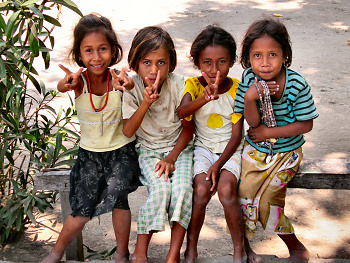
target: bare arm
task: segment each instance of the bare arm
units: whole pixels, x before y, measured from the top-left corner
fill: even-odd
[[[192,98],[190,94],[188,93],[186,93],[182,99],[180,105],[177,110],[178,117],[181,119],[183,119],[193,114],[204,105],[208,102],[205,98],[204,95],[192,101]]]
[[[157,77],[155,83],[153,84],[146,78],[147,82],[147,86],[143,91],[143,95],[144,97],[141,103],[141,104],[131,117],[128,119],[124,119],[123,122],[123,134],[127,137],[129,138],[133,136],[140,126],[142,122],[144,117],[152,103],[158,99],[159,98],[158,89],[160,77],[160,71],[158,71]]]
[[[144,117],[148,110],[151,104],[145,99],[142,100],[141,104],[132,116],[128,119],[124,119],[123,122],[123,133],[125,136],[129,138],[133,136],[140,126],[142,122]]]
[[[312,130],[313,126],[313,120],[310,120],[306,121],[299,121],[289,124],[282,126],[270,128],[269,129],[266,125],[262,124],[255,128],[250,128],[248,131],[248,135],[252,142],[260,142],[270,138],[280,138],[296,136],[302,134],[304,134]]]
[[[215,190],[219,176],[219,172],[222,167],[230,158],[234,153],[241,142],[242,136],[243,122],[244,118],[242,118],[235,124],[232,123],[232,130],[231,137],[227,145],[217,161],[210,167],[207,173],[206,180],[212,180],[212,186],[210,190],[210,191],[214,191]]]
[[[161,161],[156,164],[155,170],[158,171],[158,177],[160,177],[164,172],[164,180],[167,181],[168,179],[169,174],[173,172],[175,169],[174,163],[175,163],[179,155],[193,137],[194,129],[194,125],[192,121],[190,121],[182,120],[182,127],[183,127],[176,144],[169,154]]]
[[[203,95],[200,97],[192,101],[192,96],[188,93],[186,93],[183,98],[178,109],[177,108],[177,113],[180,119],[186,118],[187,117],[191,115],[208,102],[212,100],[215,100],[219,98],[217,94],[218,94],[218,85],[220,77],[220,73],[218,70],[216,77],[216,79],[214,83],[212,83],[209,77],[203,72],[202,74],[204,78],[208,84],[204,89]]]

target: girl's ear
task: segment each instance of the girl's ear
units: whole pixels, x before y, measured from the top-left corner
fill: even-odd
[[[112,59],[115,55],[116,53],[116,49],[117,50],[115,46],[112,48]]]

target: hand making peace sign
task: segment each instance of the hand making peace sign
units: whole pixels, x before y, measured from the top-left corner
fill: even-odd
[[[145,84],[146,86],[143,92],[144,98],[150,104],[159,99],[159,95],[158,91],[160,79],[160,69],[157,74],[156,80],[153,84],[148,77],[145,77]]]
[[[203,76],[207,83],[207,85],[204,89],[204,95],[206,100],[208,101],[212,100],[216,100],[219,98],[218,94],[220,75],[220,71],[217,71],[215,82],[213,84],[212,82],[205,72],[202,72],[202,76]]]
[[[128,89],[132,89],[134,85],[132,78],[130,78],[126,72],[130,72],[130,69],[124,68],[123,67],[121,71],[110,69],[110,71],[112,78],[112,85],[115,89],[125,91]]]
[[[79,88],[80,75],[84,69],[83,67],[80,67],[78,71],[74,73],[64,66],[60,64],[59,63],[59,67],[66,73],[66,75],[63,82],[64,86],[67,90],[65,91],[70,91]]]

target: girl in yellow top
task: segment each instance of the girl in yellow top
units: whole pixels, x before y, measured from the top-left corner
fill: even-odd
[[[204,221],[206,207],[212,196],[217,192],[224,209],[226,221],[231,234],[234,247],[233,262],[245,262],[245,256],[242,217],[236,192],[241,169],[241,157],[242,141],[243,119],[241,114],[234,113],[234,102],[239,80],[227,76],[236,59],[236,45],[232,36],[220,27],[208,26],[197,36],[192,45],[190,53],[194,65],[202,72],[202,76],[190,78],[186,81],[186,86],[183,98],[177,112],[180,118],[193,117],[195,125],[194,176],[194,194],[192,216],[187,235],[187,248],[185,254],[185,263],[195,262],[198,255],[197,246],[200,231]]]
[[[121,106],[123,90],[133,88],[133,82],[125,73],[126,69],[122,69],[119,74],[108,68],[119,62],[122,56],[122,50],[111,24],[107,18],[94,14],[82,17],[74,29],[74,41],[71,53],[74,61],[81,67],[75,74],[60,64],[60,68],[67,74],[58,84],[58,91],[63,92],[73,90],[75,94],[75,104],[81,127],[81,137],[78,157],[72,169],[70,177],[70,201],[72,212],[66,221],[55,245],[51,252],[42,262],[46,263],[59,262],[66,248],[83,228],[86,223],[93,217],[112,211],[112,220],[117,242],[116,262],[125,263],[129,261],[129,252],[128,248],[131,220],[131,215],[127,197],[128,193],[137,189],[139,183],[138,178],[139,170],[134,141],[136,137],[128,138],[122,134],[123,125],[121,111]]]

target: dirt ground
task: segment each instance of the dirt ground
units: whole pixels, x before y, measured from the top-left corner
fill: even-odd
[[[191,64],[187,57],[193,39],[207,24],[216,24],[231,32],[239,45],[247,28],[255,19],[276,14],[284,15],[280,19],[288,28],[293,46],[293,62],[291,68],[303,74],[311,87],[318,111],[320,115],[314,122],[313,131],[306,135],[307,142],[304,146],[304,153],[307,158],[350,158],[349,126],[348,121],[349,112],[350,84],[349,62],[350,58],[350,1],[346,0],[257,0],[245,1],[233,0],[211,1],[179,0],[131,0],[130,2],[106,0],[98,4],[92,0],[76,0],[75,2],[84,13],[97,12],[111,19],[121,41],[125,52],[124,59],[117,67],[126,66],[126,57],[133,37],[139,28],[150,25],[159,25],[168,31],[175,41],[178,55],[178,65],[176,72],[187,76],[193,76],[199,73]],[[300,239],[308,248],[314,258],[337,258],[350,259],[350,191],[289,189],[286,208],[286,213],[290,218]],[[54,244],[62,225],[59,202],[53,210],[37,216],[39,224],[31,227],[19,241],[0,249],[0,260],[15,262],[39,262],[50,250]],[[206,220],[200,236],[199,249],[200,257],[224,256],[232,253],[232,244],[229,237],[225,232],[225,222],[222,209],[216,195],[208,206]],[[65,74],[57,67],[58,63],[69,64],[65,61],[70,45],[72,29],[79,17],[64,8],[61,18],[62,28],[55,29],[56,44],[52,57],[51,67],[48,71],[39,70],[43,80],[49,88],[55,88],[57,81]],[[109,250],[115,246],[114,235],[111,223],[111,215],[107,214],[88,223],[84,231],[84,244],[96,251]],[[264,233],[261,228],[251,246],[259,253],[284,257],[288,257],[288,251],[278,237]],[[134,250],[136,239],[136,222],[138,209],[147,196],[146,190],[143,186],[130,196],[132,215],[132,229],[130,241],[130,252]],[[165,232],[154,234],[149,251],[149,256],[153,258],[163,258],[169,246],[170,232],[168,227]],[[229,73],[233,77],[240,78],[242,70],[237,62]],[[57,101],[57,105],[63,105],[68,101],[65,95]]]

